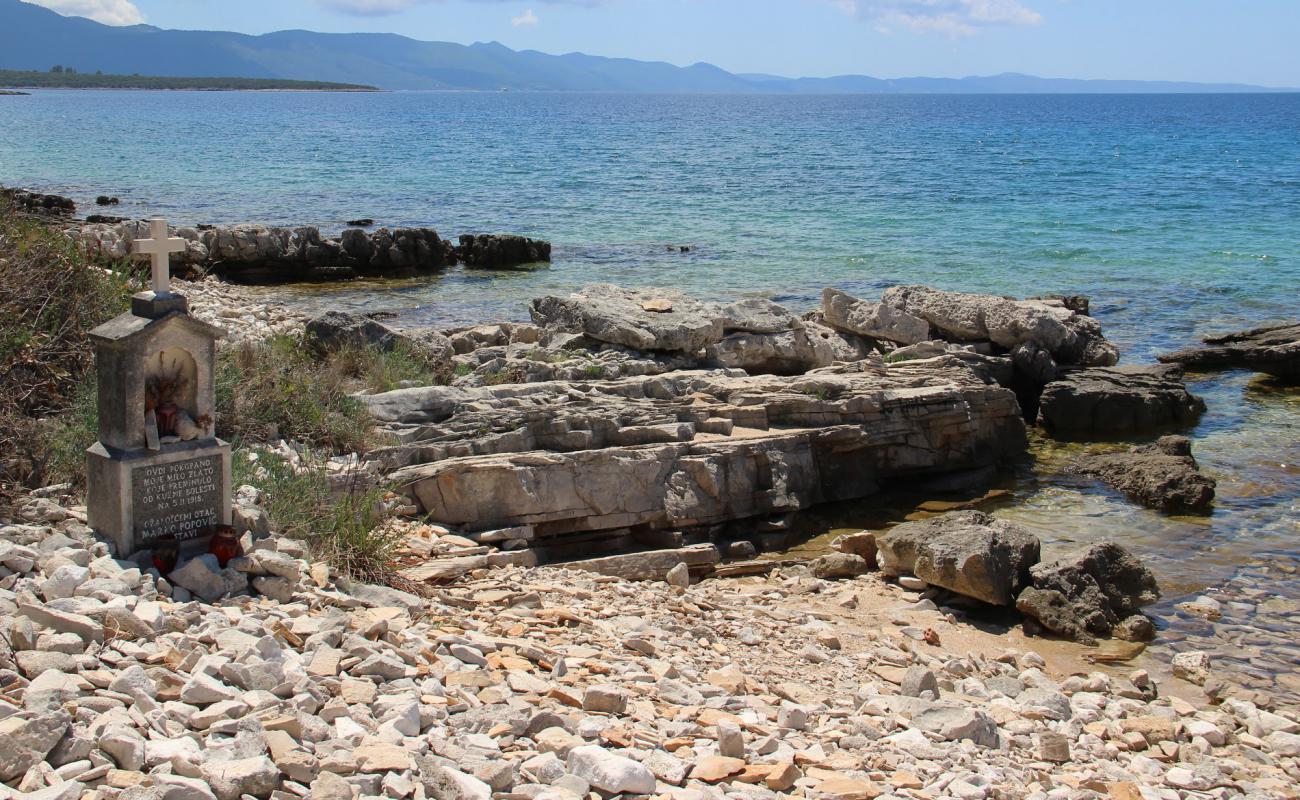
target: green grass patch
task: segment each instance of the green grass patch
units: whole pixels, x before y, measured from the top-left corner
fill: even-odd
[[[372,485],[363,475],[337,490],[333,489],[326,468],[326,454],[307,451],[296,465],[278,453],[262,450],[238,450],[234,456],[233,472],[236,485],[252,484],[263,491],[266,510],[276,533],[305,541],[315,557],[328,562],[337,570],[355,579],[370,582],[382,582],[391,575],[390,562],[402,536],[383,526],[385,516],[382,506],[388,487]]]

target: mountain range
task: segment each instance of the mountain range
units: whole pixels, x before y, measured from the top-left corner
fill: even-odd
[[[985,77],[880,79],[857,74],[816,79],[754,74],[735,74],[705,62],[686,66],[573,53],[557,56],[529,50],[515,51],[497,42],[468,44],[420,41],[394,34],[331,34],[292,30],[256,36],[230,32],[166,30],[147,25],[113,27],[78,17],[69,17],[21,0],[0,0],[0,70],[47,70],[58,64],[80,71],[150,76],[264,78],[341,82],[402,89],[722,93],[1113,93],[1254,92],[1279,90],[1247,85],[1148,81],[1056,79],[1010,73]]]

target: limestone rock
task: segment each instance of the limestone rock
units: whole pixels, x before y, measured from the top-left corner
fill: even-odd
[[[875,339],[882,339],[904,345],[912,345],[929,340],[930,324],[925,320],[889,305],[864,301],[832,288],[826,288],[823,293],[822,304],[822,313],[827,324],[835,328]]]
[[[611,793],[648,794],[653,793],[656,787],[656,779],[650,769],[631,759],[614,754],[599,746],[588,745],[575,748],[568,753],[567,764],[569,772],[588,781],[592,787]]]
[[[533,322],[541,326],[581,333],[601,341],[642,350],[677,351],[692,353],[721,340],[723,335],[723,316],[719,308],[696,300],[676,290],[660,289],[625,289],[607,284],[591,285],[566,298],[550,296],[534,300],[530,307]],[[664,313],[647,311],[642,306],[646,300],[661,297],[672,300],[673,310]]]
[[[995,605],[1011,605],[1022,588],[1028,585],[1030,568],[1039,561],[1040,545],[1038,539],[1020,527],[978,511],[959,511],[926,520],[904,523],[876,537],[882,570],[889,575],[913,574],[925,582]]]
[[[206,553],[190,560],[172,572],[167,578],[170,582],[191,592],[207,602],[212,602],[224,596],[227,591],[227,585],[216,557]]]
[[[452,344],[448,338],[439,332],[425,329],[404,330],[385,323],[383,314],[366,316],[340,311],[330,311],[309,321],[306,326],[306,332],[309,339],[326,348],[335,349],[346,346],[357,347],[373,347],[383,351],[390,351],[401,346],[426,357],[431,364],[443,363],[450,360],[454,352]]]
[[[955,341],[990,341],[1008,350],[1026,342],[1034,342],[1051,354],[1057,363],[1087,366],[1110,366],[1118,362],[1118,350],[1101,336],[1099,324],[1090,317],[1076,312],[1059,299],[1015,300],[1001,297],[943,291],[921,286],[900,286],[887,289],[882,298],[883,303],[923,319]]]
[[[1300,322],[1290,322],[1277,325],[1265,326],[1224,335],[1206,337],[1203,341],[1206,346],[1187,349],[1159,356],[1161,362],[1179,364],[1197,370],[1243,368],[1285,379],[1293,379],[1300,375]]]
[[[995,721],[982,711],[963,707],[933,706],[913,716],[910,722],[912,728],[937,734],[947,740],[968,740],[985,747],[996,747],[998,743],[998,731]]]
[[[839,552],[823,555],[810,562],[809,567],[813,575],[818,578],[827,579],[850,578],[867,573],[871,568],[871,564],[861,556]]]
[[[59,743],[72,721],[71,716],[62,709],[27,719],[12,716],[0,721],[0,781],[11,781],[23,775],[33,766],[42,762],[48,753]]]
[[[1159,599],[1160,593],[1153,574],[1124,548],[1114,542],[1103,542],[1056,561],[1037,565],[1031,571],[1033,585],[1020,594],[1016,604],[1021,612],[1035,618],[1050,631],[1086,643],[1109,635],[1119,622]]]
[[[202,774],[219,800],[238,800],[242,795],[267,796],[281,784],[280,771],[270,759],[264,756],[228,761],[206,761],[202,767]]]
[[[1125,452],[1086,456],[1074,466],[1076,472],[1097,477],[1143,505],[1169,512],[1193,511],[1200,512],[1208,509],[1214,498],[1216,481],[1202,474],[1191,452],[1191,442],[1184,436],[1164,436],[1154,445],[1135,447]]]
[[[1046,385],[1040,398],[1038,421],[1051,435],[1068,437],[1111,436],[1140,434],[1193,424],[1205,410],[1205,402],[1188,391],[1181,380],[1182,371],[1175,367],[1157,367],[1136,366],[1085,369],[1065,372],[1060,379]]]

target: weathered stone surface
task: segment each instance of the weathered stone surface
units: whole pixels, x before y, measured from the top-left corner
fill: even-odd
[[[533,524],[539,538],[568,532],[646,526],[653,528],[686,527],[796,510],[819,503],[868,496],[887,477],[962,470],[989,464],[1024,448],[1023,429],[1012,393],[986,384],[956,359],[946,364],[892,365],[884,375],[853,372],[801,378],[739,377],[694,373],[588,384],[581,392],[566,384],[536,384],[468,390],[437,386],[365,399],[379,418],[438,422],[415,430],[410,443],[378,456],[410,465],[391,476],[437,522],[494,528]],[[720,420],[728,422],[729,435],[705,434]],[[501,432],[484,433],[483,424]]]
[[[1040,399],[1038,421],[1050,434],[1063,436],[1113,436],[1139,434],[1193,424],[1205,410],[1205,403],[1186,389],[1180,368],[1136,366],[1086,369],[1067,372],[1058,380],[1046,385]]]
[[[1051,354],[1057,363],[1087,366],[1110,366],[1118,362],[1118,350],[1102,337],[1099,322],[1075,311],[1059,298],[1017,300],[994,296],[943,291],[922,286],[899,286],[888,289],[881,298],[883,303],[925,320],[955,341],[990,341],[1008,350],[1026,342],[1034,342]]]
[[[1076,472],[1097,477],[1145,506],[1171,512],[1190,511],[1199,512],[1209,509],[1215,494],[1216,480],[1201,473],[1191,450],[1190,440],[1182,436],[1164,436],[1156,444],[1131,448],[1128,452],[1091,455],[1083,458],[1073,466]]]
[[[455,352],[449,339],[438,331],[422,330],[409,331],[396,328],[384,322],[381,315],[364,316],[345,312],[331,311],[311,320],[306,326],[306,332],[309,338],[328,348],[336,348],[344,346],[365,347],[370,346],[388,352],[401,345],[424,355],[433,363],[448,361]]]
[[[31,767],[42,762],[48,753],[59,743],[72,721],[71,715],[62,710],[57,710],[29,719],[10,717],[0,721],[0,781],[10,781],[25,774]]]
[[[1103,542],[1056,561],[1037,565],[1031,569],[1033,585],[1020,594],[1016,604],[1021,612],[1036,619],[1052,632],[1083,642],[1092,642],[1097,637],[1109,636],[1116,625],[1143,607],[1159,600],[1160,592],[1153,574],[1127,550],[1114,542]]]
[[[76,206],[73,200],[67,197],[51,194],[36,193],[20,189],[11,189],[0,187],[0,197],[9,201],[18,209],[25,212],[42,216],[61,217],[69,217],[76,212]]]
[[[1244,368],[1286,379],[1293,379],[1300,376],[1300,322],[1288,322],[1202,339],[1206,346],[1190,348],[1159,356],[1161,362],[1179,364],[1197,370]]]
[[[692,567],[707,567],[719,563],[721,559],[720,553],[714,545],[706,544],[675,549],[623,554],[599,558],[566,562],[563,567],[638,581],[666,580],[671,571],[680,565],[685,565],[688,570]]]
[[[828,288],[823,291],[822,310],[826,323],[835,328],[876,339],[881,339],[905,345],[912,345],[929,340],[930,324],[926,320],[884,303],[872,303],[855,298],[839,290]]]
[[[1030,568],[1039,561],[1040,545],[1038,539],[1021,527],[978,511],[958,511],[926,520],[904,523],[876,537],[882,571],[890,575],[912,574],[928,583],[995,605],[1011,605],[1022,588],[1029,584]]]
[[[569,752],[567,759],[568,770],[589,782],[592,787],[611,793],[649,794],[654,792],[656,785],[654,774],[645,766],[628,758],[614,754],[599,746],[589,745],[576,748]]]
[[[676,290],[664,289],[626,289],[608,284],[595,284],[565,298],[550,296],[532,300],[530,311],[533,321],[542,326],[584,334],[600,341],[645,350],[695,352],[722,339],[724,328],[724,317],[719,307],[699,301]],[[654,299],[668,299],[670,311],[647,311],[645,305]]]
[[[516,235],[481,234],[477,235],[461,235],[456,253],[461,261],[467,266],[484,269],[507,269],[551,260],[551,243]]]
[[[937,734],[947,740],[968,740],[985,747],[996,747],[998,743],[997,726],[993,719],[983,712],[975,709],[961,707],[935,706],[914,715],[911,721],[912,727]]]
[[[872,565],[862,556],[846,553],[830,553],[814,559],[809,565],[810,570],[815,577],[825,579],[851,578],[869,572]]]
[[[172,228],[171,235],[188,240],[186,251],[173,256],[173,273],[182,274],[196,268],[241,282],[274,283],[302,280],[343,279],[364,276],[409,276],[441,270],[456,263],[454,247],[429,228],[381,228],[372,232],[350,227],[337,239],[325,238],[316,227],[283,228],[259,225]],[[134,240],[149,237],[147,221],[130,221],[113,224],[84,224],[66,231],[92,258],[119,259],[130,256]]]

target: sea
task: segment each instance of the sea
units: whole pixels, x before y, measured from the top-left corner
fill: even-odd
[[[814,307],[826,285],[869,298],[901,282],[1007,295],[1084,294],[1126,363],[1144,363],[1208,334],[1300,316],[1300,94],[1218,95],[971,95],[747,96],[417,92],[347,93],[47,91],[0,99],[0,184],[71,195],[83,203],[102,193],[122,198],[111,214],[167,217],[177,223],[311,224],[333,233],[360,216],[388,226],[432,226],[443,234],[514,232],[554,242],[553,264],[533,271],[491,272],[458,269],[420,280],[268,288],[281,300],[313,309],[396,310],[405,318],[448,326],[527,318],[528,299],[596,282],[673,287],[713,299],[761,295],[799,310]],[[1171,517],[1135,507],[1105,488],[1065,474],[1070,461],[1089,447],[1036,440],[1034,461],[1012,485],[1014,499],[996,512],[1034,528],[1050,554],[1071,545],[1113,537],[1149,559],[1166,591],[1154,612],[1169,641],[1237,641],[1222,657],[1252,674],[1277,674],[1263,645],[1248,653],[1252,609],[1271,598],[1300,610],[1300,392],[1232,372],[1190,378],[1210,409],[1191,434],[1196,457],[1219,484],[1215,512],[1209,517]],[[1191,619],[1177,604],[1236,585],[1223,622]]]

